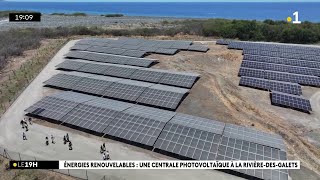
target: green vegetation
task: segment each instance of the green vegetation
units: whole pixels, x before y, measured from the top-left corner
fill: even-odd
[[[0,18],[4,18],[9,17],[9,13],[38,13],[40,12],[28,11],[21,11],[14,10],[10,11],[0,11]]]
[[[55,54],[65,43],[67,39],[58,39],[50,42],[50,44],[39,48],[34,56],[19,67],[13,71],[6,73],[6,79],[3,79],[0,86],[0,113],[4,112],[22,91],[43,68],[51,59]]]
[[[69,14],[65,13],[53,13],[50,15],[54,15],[67,16],[87,16],[87,14],[86,13],[76,12],[74,13]]]
[[[102,15],[100,16],[109,17],[122,17],[125,15],[121,14],[105,14],[107,15]]]
[[[288,23],[284,21],[280,21],[266,20],[262,22],[253,20],[252,21],[246,20],[237,20],[215,19],[211,19],[207,20],[195,20],[177,21],[173,23],[180,24],[181,30],[184,33],[188,34],[192,34],[210,37],[210,36],[242,40],[247,41],[269,41],[274,42],[295,43],[299,43],[303,44],[308,43],[315,43],[320,41],[320,23],[316,23],[304,22],[301,24],[294,24]]]

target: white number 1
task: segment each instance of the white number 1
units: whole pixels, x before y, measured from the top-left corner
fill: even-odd
[[[299,12],[297,11],[293,13],[293,14],[295,18],[295,20],[291,23],[296,24],[301,24],[301,21],[299,21]]]

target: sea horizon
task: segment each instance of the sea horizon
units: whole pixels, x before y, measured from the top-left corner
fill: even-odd
[[[123,14],[127,16],[164,17],[183,18],[202,18],[206,19],[211,18],[235,19],[252,20],[262,21],[267,19],[278,20],[285,20],[289,16],[294,17],[292,15],[295,11],[299,11],[299,20],[301,21],[320,22],[320,2],[240,2],[32,2],[10,1],[0,1],[0,10],[21,10],[38,11],[45,14],[60,13],[70,13],[81,12],[90,15],[113,14]]]

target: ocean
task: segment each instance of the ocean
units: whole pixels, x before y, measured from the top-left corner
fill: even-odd
[[[297,10],[299,13],[299,20],[303,21],[320,22],[320,2],[308,2],[298,3],[294,2],[290,3],[256,3],[252,2],[244,3],[207,2],[169,3],[151,3],[143,2],[145,3],[136,2],[132,3],[118,2],[114,3],[108,2],[31,2],[10,2],[0,1],[0,10],[26,10],[39,11],[46,14],[55,13],[66,13],[81,12],[98,15],[102,14],[119,13],[128,16],[174,17],[183,18],[217,18],[236,19],[259,20],[271,19],[276,20],[285,20],[289,16],[293,17],[293,13]]]

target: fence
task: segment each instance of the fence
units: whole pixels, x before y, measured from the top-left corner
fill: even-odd
[[[104,175],[100,175],[87,170],[72,170],[66,169],[52,169],[48,171],[51,171],[56,172],[61,174],[69,176],[80,179],[87,180],[108,180],[111,178]],[[43,159],[34,157],[22,154],[18,152],[11,151],[7,149],[0,147],[0,156],[2,156],[5,158],[12,160],[20,161],[22,160],[37,161],[41,161],[45,159]]]

